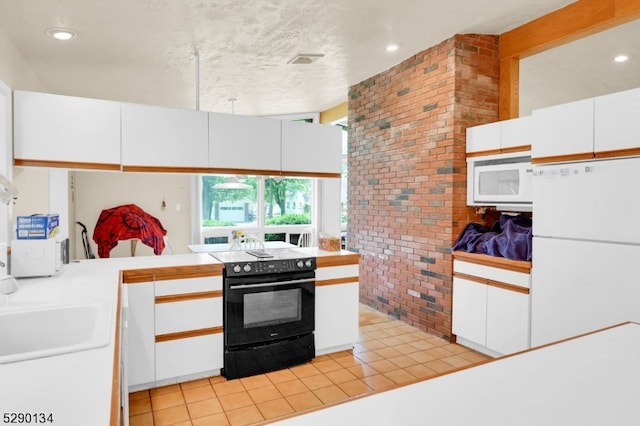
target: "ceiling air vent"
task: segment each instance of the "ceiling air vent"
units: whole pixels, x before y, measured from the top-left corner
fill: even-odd
[[[287,63],[290,64],[301,64],[305,65],[310,64],[314,62],[320,58],[324,56],[324,54],[299,54],[296,56]]]

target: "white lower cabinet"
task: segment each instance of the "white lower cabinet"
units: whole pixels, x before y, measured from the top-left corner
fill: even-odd
[[[155,382],[155,355],[154,308],[154,282],[131,284],[127,284],[128,304],[127,349],[128,386],[134,387]]]
[[[342,350],[351,349],[357,340],[359,315],[358,309],[359,301],[358,265],[351,265],[335,266],[317,269],[316,274],[315,307],[315,333],[314,331],[316,355],[321,355]]]
[[[205,277],[200,278],[156,281],[155,313],[155,345],[156,363],[155,378],[156,382],[165,381],[169,379],[187,378],[220,370],[223,366],[222,297],[221,290],[221,277]]]
[[[530,348],[530,296],[528,290],[530,283],[530,274],[464,262],[454,261],[452,332],[456,335],[458,343],[492,356],[496,356],[513,353]]]
[[[214,370],[220,370],[223,366],[223,333],[205,335],[179,339],[156,343],[156,379],[157,381],[208,372]]]

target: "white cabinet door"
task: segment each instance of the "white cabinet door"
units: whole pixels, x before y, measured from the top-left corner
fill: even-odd
[[[467,128],[466,135],[466,152],[469,153],[487,151],[494,151],[498,153],[501,147],[501,130],[502,126],[501,121]]]
[[[508,354],[530,348],[530,322],[529,295],[491,286],[487,287],[487,319],[486,346],[492,350],[502,354]]]
[[[355,283],[317,286],[315,294],[315,330],[314,334],[315,340],[316,354],[320,355],[328,352],[329,349],[352,344],[357,341],[358,329],[359,284]]]
[[[529,147],[533,145],[533,119],[530,115],[513,119],[501,121],[501,149],[504,151],[508,151],[512,148],[525,147]]]
[[[264,170],[280,172],[281,152],[281,145],[280,140],[281,124],[280,120],[276,119],[217,113],[209,113],[209,152],[208,163],[211,168]]]
[[[532,145],[532,158],[538,158],[571,155],[593,156],[594,146],[594,98],[588,99],[550,107],[533,111],[534,141]]]
[[[156,344],[156,381],[187,376],[197,373],[203,373],[221,369],[223,366],[223,333],[214,334],[160,342]]]
[[[157,335],[214,327],[222,325],[222,298],[207,298],[203,299],[189,300],[167,303],[157,303],[155,309],[155,331]]]
[[[122,165],[169,167],[191,167],[206,168],[208,155],[208,116],[207,112],[179,109],[166,108],[144,105],[124,103],[122,107]]]
[[[155,380],[155,343],[154,320],[154,283],[137,283],[135,284],[127,284],[128,301],[129,305],[128,312],[127,346],[129,386],[151,383]]]
[[[342,168],[342,131],[338,126],[322,125],[291,121],[282,121],[282,172],[320,173],[341,174]]]
[[[82,163],[96,163],[120,166],[120,103],[116,102],[33,92],[14,91],[14,158],[20,159]]]
[[[532,274],[531,337],[532,346],[544,344],[627,321],[640,321],[640,246],[542,238],[533,237],[533,246],[535,257]]]
[[[485,347],[486,341],[487,297],[487,286],[483,284],[456,277],[453,278],[453,295],[452,332],[458,336],[476,343]]]
[[[602,152],[635,148],[640,150],[640,121],[638,113],[640,110],[640,88],[635,89],[602,96],[595,98],[595,152]]]
[[[640,180],[640,158],[636,157],[557,165],[537,166],[534,171],[533,186],[533,212],[536,219],[533,223],[533,235],[544,236],[636,243],[640,243],[640,229],[615,216],[625,212],[640,212],[640,192],[628,189]]]

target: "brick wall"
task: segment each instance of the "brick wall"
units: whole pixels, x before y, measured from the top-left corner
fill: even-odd
[[[482,35],[457,35],[408,59],[396,66],[351,87],[349,93],[349,220],[348,249],[361,253],[360,289],[362,302],[421,329],[446,339],[451,339],[452,259],[449,249],[466,223],[481,220],[466,205],[466,176],[465,143],[467,127],[498,120],[498,37]]]

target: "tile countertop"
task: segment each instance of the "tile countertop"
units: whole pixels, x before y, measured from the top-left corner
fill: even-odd
[[[5,364],[0,364],[0,419],[6,414],[23,413],[53,415],[54,423],[67,426],[109,425],[115,343],[119,272],[126,270],[216,264],[220,263],[207,253],[194,254],[98,259],[74,261],[53,277],[30,278],[18,279],[19,291],[9,296],[8,306],[0,295],[0,312],[20,306],[31,307],[39,305],[73,304],[97,302],[107,304],[111,310],[110,340],[108,346],[66,354]],[[348,251],[332,252],[323,251],[316,248],[299,248],[302,253],[324,259],[317,262],[319,267],[335,266],[358,263],[359,255]]]
[[[67,354],[0,365],[0,419],[4,419],[5,413],[53,414],[54,424],[69,426],[109,425],[116,330],[115,331],[118,291],[119,271],[131,269],[219,263],[206,253],[185,255],[157,256],[84,260],[67,265],[61,272],[52,277],[18,279],[18,291],[9,296],[8,306],[0,295],[0,311],[26,306],[86,303],[96,302],[108,304],[111,310],[110,340],[108,346]]]

